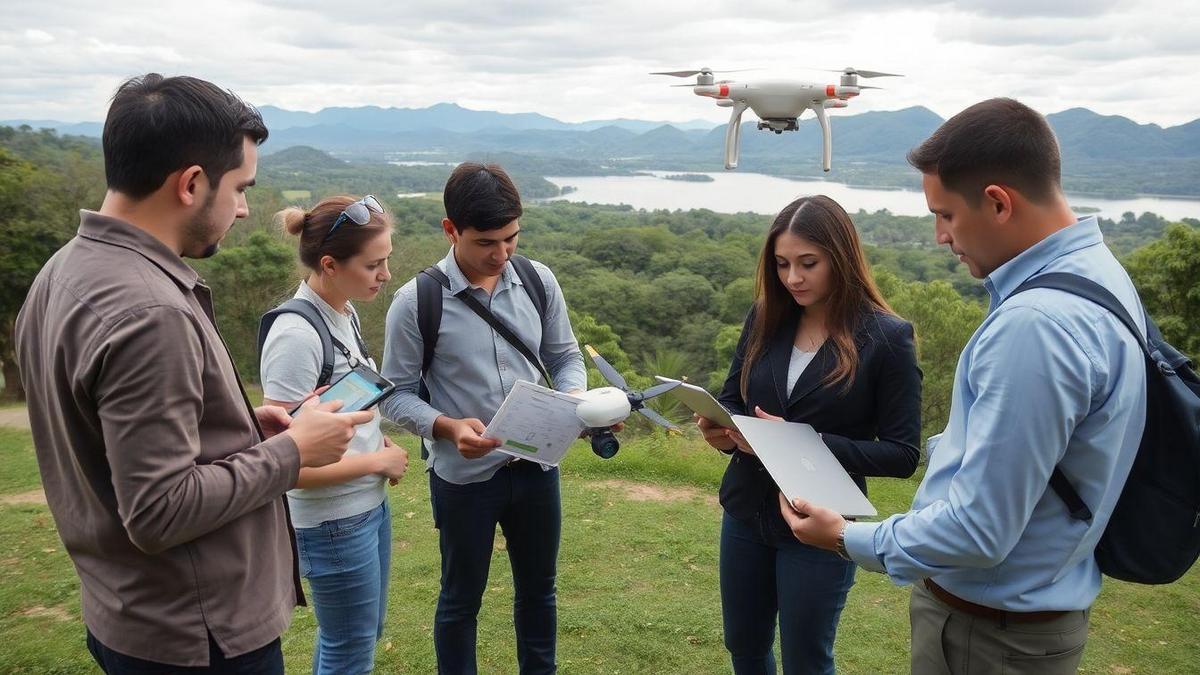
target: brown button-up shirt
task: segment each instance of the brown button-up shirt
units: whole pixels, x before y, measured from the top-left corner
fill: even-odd
[[[17,353],[43,485],[58,531],[79,575],[84,623],[104,645],[130,656],[182,666],[208,665],[210,633],[225,655],[234,656],[262,647],[282,634],[301,595],[283,493],[298,480],[299,452],[287,434],[263,440],[230,356],[215,324],[209,290],[191,267],[153,236],[122,221],[84,210],[78,235],[49,260],[34,281],[15,325]]]

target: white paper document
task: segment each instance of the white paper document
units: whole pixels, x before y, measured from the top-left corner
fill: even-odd
[[[500,439],[503,443],[498,451],[517,457],[556,467],[585,426],[575,413],[580,398],[552,390],[520,379],[516,382],[483,434],[487,438]]]

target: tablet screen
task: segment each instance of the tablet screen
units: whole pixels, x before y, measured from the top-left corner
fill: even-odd
[[[320,401],[325,402],[335,400],[340,400],[344,403],[339,412],[351,412],[364,409],[383,391],[373,383],[369,381],[356,371],[351,371],[320,395]]]

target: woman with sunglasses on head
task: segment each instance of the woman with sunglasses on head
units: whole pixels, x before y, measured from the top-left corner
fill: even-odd
[[[407,471],[407,453],[381,433],[378,412],[372,422],[358,426],[343,459],[330,466],[300,470],[298,481],[288,498],[303,575],[309,580],[318,627],[312,673],[366,673],[373,668],[375,646],[382,634],[386,605],[391,545],[390,513],[386,501],[386,481],[394,483]],[[287,232],[299,237],[299,259],[309,271],[293,297],[311,304],[327,327],[334,343],[331,383],[360,363],[378,370],[362,339],[359,320],[351,301],[372,301],[390,278],[387,262],[391,253],[392,220],[373,196],[358,200],[348,197],[327,197],[308,212],[293,207],[276,214]],[[300,314],[286,313],[277,315],[263,343],[260,375],[266,404],[279,405],[291,410],[316,388],[324,365],[323,341],[315,327]]]
[[[797,199],[780,212],[769,229],[759,262],[755,295],[719,400],[730,412],[810,424],[865,494],[865,476],[909,477],[915,470],[919,456],[921,375],[916,359],[912,326],[891,311],[873,282],[858,236],[847,213],[832,198],[816,196]],[[720,500],[724,510],[720,543],[719,572],[725,642],[735,673],[775,673],[773,649],[777,619],[784,673],[834,673],[833,648],[838,620],[854,578],[854,564],[845,557],[798,542],[782,517],[779,489],[740,434],[700,417],[698,422],[708,444],[732,456],[721,485]]]

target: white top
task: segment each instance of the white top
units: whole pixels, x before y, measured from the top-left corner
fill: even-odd
[[[809,352],[793,346],[787,374],[787,391],[789,395],[801,375],[815,357],[816,351]]]
[[[319,333],[302,317],[295,314],[285,314],[278,317],[271,327],[263,347],[260,374],[264,397],[277,401],[292,402],[301,400],[316,387],[322,363],[322,348]],[[377,475],[368,475],[341,484],[316,488],[289,490],[288,497],[293,525],[298,528],[317,527],[323,522],[365,513],[382,503],[386,496],[385,477]],[[294,297],[310,301],[318,308],[333,336],[343,343],[355,358],[377,370],[376,364],[361,351],[351,316],[338,312],[302,281]],[[377,410],[372,421],[358,426],[346,452],[346,456],[378,451],[384,444]],[[332,382],[348,372],[351,367],[344,354],[335,348]],[[348,303],[347,308],[356,321],[358,316]]]

